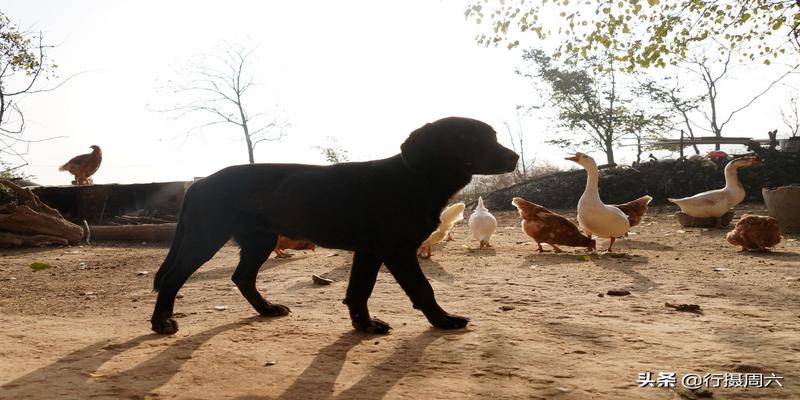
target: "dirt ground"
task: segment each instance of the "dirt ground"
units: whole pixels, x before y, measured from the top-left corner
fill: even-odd
[[[257,317],[229,279],[238,258],[235,246],[228,245],[189,280],[175,306],[181,331],[169,337],[150,334],[149,319],[155,297],[151,290],[152,277],[167,251],[164,245],[101,243],[85,246],[4,251],[0,257],[0,399],[169,398],[218,399],[429,399],[498,398],[575,399],[692,398],[714,394],[713,398],[800,398],[800,236],[787,234],[772,254],[741,254],[723,239],[725,231],[680,228],[672,215],[676,208],[655,208],[618,248],[625,257],[597,254],[584,261],[578,249],[559,254],[534,252],[534,244],[520,229],[517,213],[498,213],[499,227],[490,250],[478,251],[463,221],[455,227],[455,241],[435,247],[433,258],[421,263],[444,309],[472,318],[468,329],[457,331],[434,330],[411,304],[388,272],[382,270],[369,306],[373,315],[390,323],[395,329],[387,336],[359,334],[351,329],[346,306],[342,304],[352,255],[343,251],[296,252],[292,259],[270,259],[260,272],[259,287],[268,299],[291,307],[290,316],[272,319]],[[776,373],[785,387],[714,389],[692,393],[680,384],[685,373]],[[676,372],[678,383],[676,388],[638,388],[639,372]],[[678,312],[664,304],[699,304],[702,313]],[[310,278],[315,273],[336,280],[330,286],[316,286]],[[34,272],[31,262],[47,262],[53,267]],[[609,296],[608,290],[628,290],[629,296]],[[748,206],[749,211],[764,214],[763,206]]]

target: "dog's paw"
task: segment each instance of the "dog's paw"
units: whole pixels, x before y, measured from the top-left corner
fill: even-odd
[[[283,316],[287,315],[291,312],[289,308],[283,305],[271,303],[268,303],[256,310],[261,316]]]
[[[468,318],[450,314],[445,314],[440,317],[430,321],[434,327],[441,329],[457,329],[464,328],[468,324],[469,320]]]
[[[159,334],[170,335],[176,333],[178,330],[178,325],[176,321],[172,318],[160,320],[151,320],[151,328],[155,333]]]
[[[392,329],[389,324],[379,319],[375,318],[371,318],[368,323],[353,323],[354,328],[358,331],[367,333],[372,334],[386,334]]]

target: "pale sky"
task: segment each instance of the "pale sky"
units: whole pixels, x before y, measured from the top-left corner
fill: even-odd
[[[21,26],[43,31],[47,41],[57,46],[48,53],[59,66],[60,77],[87,71],[54,92],[29,96],[19,101],[29,124],[25,136],[30,139],[62,135],[67,138],[32,144],[23,170],[41,184],[68,184],[72,176],[56,169],[74,155],[90,152],[89,145],[102,146],[105,160],[94,178],[95,183],[120,183],[186,180],[209,174],[228,165],[248,162],[239,127],[228,125],[204,129],[202,134],[184,135],[197,121],[178,121],[147,109],[147,105],[167,104],[170,98],[157,92],[159,82],[175,78],[175,66],[197,54],[214,50],[223,40],[260,42],[253,67],[260,84],[252,100],[245,104],[250,113],[278,111],[291,123],[282,141],[261,143],[256,149],[256,162],[325,163],[318,148],[334,137],[354,161],[387,157],[397,153],[400,144],[411,131],[430,121],[453,115],[482,119],[493,126],[502,142],[509,143],[503,120],[516,125],[515,104],[542,103],[526,81],[513,73],[521,63],[518,52],[478,46],[473,39],[479,28],[463,16],[464,2],[419,0],[397,2],[351,1],[97,1],[16,0],[4,2],[2,11]],[[781,126],[776,104],[786,99],[786,88],[780,89],[733,122],[729,135],[765,137],[766,130]],[[521,120],[527,136],[526,156],[570,167],[570,163],[562,160],[567,151],[542,144],[557,123],[549,111]],[[765,75],[757,68],[744,70],[726,93],[732,96],[756,88]],[[631,161],[631,154],[622,151],[622,161]]]

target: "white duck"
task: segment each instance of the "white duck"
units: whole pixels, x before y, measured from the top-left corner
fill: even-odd
[[[497,225],[497,222],[495,218],[484,205],[482,197],[479,197],[477,206],[469,218],[468,225],[474,237],[480,241],[480,249],[491,247],[489,240],[496,229]]]
[[[440,215],[440,223],[435,231],[431,233],[429,237],[421,244],[418,250],[418,256],[422,258],[430,258],[433,245],[440,242],[449,236],[450,231],[457,222],[463,219],[463,213],[465,209],[465,203],[456,203],[445,208]]]
[[[725,188],[698,193],[694,196],[678,199],[668,198],[670,202],[674,203],[680,207],[682,212],[696,218],[716,218],[718,228],[721,224],[720,218],[732,208],[744,200],[746,193],[738,178],[737,172],[739,168],[760,165],[761,163],[756,157],[743,157],[731,161],[727,164],[724,170],[725,180]]]
[[[579,163],[587,172],[587,181],[585,189],[579,200],[577,209],[578,213],[577,217],[580,225],[587,236],[591,238],[593,234],[603,238],[610,238],[610,243],[607,251],[611,252],[616,238],[624,236],[630,228],[628,217],[618,208],[604,204],[600,198],[598,187],[598,169],[595,160],[591,157],[578,151],[574,156],[565,159]]]

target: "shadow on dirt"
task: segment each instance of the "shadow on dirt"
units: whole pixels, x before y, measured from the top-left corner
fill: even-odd
[[[132,394],[144,397],[160,387],[173,378],[197,349],[216,335],[256,322],[263,323],[271,320],[258,316],[232,323],[219,326],[172,342],[160,353],[128,370],[106,374],[98,374],[99,370],[109,361],[127,351],[150,342],[169,340],[163,335],[152,334],[142,335],[121,343],[115,343],[111,340],[103,340],[77,350],[44,367],[40,368],[0,386],[0,398],[39,398],[47,388],[68,388],[69,393],[47,392],[47,398],[86,398],[100,396],[111,398],[128,397]]]
[[[312,399],[351,399],[355,398],[376,399],[382,398],[409,372],[414,370],[428,346],[439,338],[444,336],[461,334],[467,331],[444,331],[431,329],[401,342],[392,354],[387,355],[381,363],[373,366],[360,380],[336,396],[333,396],[334,385],[350,350],[363,341],[371,339],[376,336],[350,332],[342,335],[338,340],[322,349],[311,363],[279,398],[289,400],[305,398]]]

